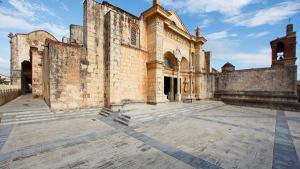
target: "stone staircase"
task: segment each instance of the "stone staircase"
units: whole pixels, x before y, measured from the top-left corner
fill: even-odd
[[[129,126],[131,118],[131,117],[127,115],[121,114],[121,116],[120,114],[117,118],[113,119],[121,124],[128,126]]]
[[[3,112],[1,118],[1,125],[16,124],[22,124],[40,122],[54,120],[67,119],[85,117],[95,117],[98,115],[99,109],[90,109],[80,110],[68,111],[52,112],[48,109],[39,109],[37,110],[27,110],[23,111],[7,112]]]
[[[32,123],[52,120],[67,119],[85,117],[97,117],[99,112],[99,108],[93,109],[72,110],[68,111],[60,111],[52,112],[49,108],[47,104],[41,99],[35,98],[31,95],[22,95],[16,99],[0,107],[0,125],[15,124],[19,124]]]
[[[107,117],[111,115],[112,112],[113,114],[112,110],[111,110],[108,108],[103,107],[99,113],[99,115],[101,115],[105,117]]]
[[[114,119],[116,121],[124,125],[129,126],[133,126],[138,124],[155,120],[158,120],[164,118],[176,117],[176,116],[193,114],[194,113],[198,113],[202,111],[211,109],[217,107],[222,106],[225,104],[222,102],[210,102],[210,103],[198,105],[195,104],[188,106],[177,108],[171,108],[164,110],[147,111],[138,113],[133,113],[129,111],[125,113],[120,113],[119,116]]]

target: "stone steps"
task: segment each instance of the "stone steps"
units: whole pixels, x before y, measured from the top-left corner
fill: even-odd
[[[130,122],[131,119],[127,117],[129,116],[124,116],[123,115],[119,116],[116,118],[114,120],[124,125],[129,126]]]
[[[80,110],[82,111],[66,112],[61,112],[57,113],[51,112],[34,112],[36,113],[27,112],[27,115],[24,111],[20,114],[15,115],[11,115],[7,113],[6,115],[2,116],[1,121],[1,125],[14,124],[21,124],[38,122],[54,120],[63,119],[75,118],[86,117],[96,117],[98,114],[98,110],[88,110],[84,111]]]
[[[101,115],[105,117],[107,117],[111,115],[112,112],[113,114],[112,110],[111,110],[107,108],[103,107],[99,113],[99,115]]]
[[[26,110],[14,111],[10,111],[0,112],[1,115],[2,113],[2,116],[11,115],[18,115],[27,114],[31,113],[29,114],[42,113],[50,113],[52,112],[48,109],[38,109],[36,110]]]
[[[205,110],[219,106],[224,105],[224,103],[220,102],[215,102],[213,103],[206,104],[200,105],[196,105],[189,107],[183,107],[173,110],[174,109],[170,109],[152,112],[146,112],[142,114],[130,114],[130,112],[127,112],[120,115],[116,118],[115,117],[115,121],[117,121],[122,124],[127,126],[154,120],[157,119],[159,119],[167,117],[173,117],[178,116],[182,114],[189,114],[196,113],[200,111]]]

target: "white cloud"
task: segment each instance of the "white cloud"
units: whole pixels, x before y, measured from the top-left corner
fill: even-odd
[[[0,22],[4,24],[0,24],[0,28],[5,29],[10,29],[19,28],[23,30],[32,30],[34,29],[34,25],[29,23],[26,21],[24,19],[11,16],[0,14]]]
[[[5,38],[3,39],[8,39],[9,32],[4,31],[0,31],[0,37]]]
[[[205,28],[209,26],[213,21],[212,19],[207,18],[205,19],[204,19],[200,25],[200,28]]]
[[[267,46],[256,50],[258,51],[252,52],[248,52],[242,51],[240,43],[240,41],[226,39],[223,39],[219,40],[212,40],[208,41],[206,45],[203,47],[207,50],[212,51],[213,61],[214,62],[226,63],[227,62],[235,63],[242,67],[243,68],[261,67],[270,66],[271,64],[271,51],[269,47]]]
[[[70,10],[67,5],[66,5],[62,2],[61,1],[61,6],[65,11],[69,12]]]
[[[68,29],[63,26],[58,25],[45,22],[46,23],[31,23],[22,18],[18,18],[10,16],[0,14],[0,22],[6,24],[0,24],[0,29],[17,29],[21,30],[30,31],[42,29],[43,30],[47,30],[51,33],[60,38],[67,35],[68,33]]]
[[[225,22],[232,23],[236,25],[250,27],[254,27],[263,25],[267,24],[271,25],[275,24],[292,16],[300,12],[300,2],[283,2],[278,4],[277,4],[270,8],[263,9],[255,11],[256,12],[242,14],[231,17],[225,20]]]
[[[0,57],[0,73],[2,74],[9,75],[10,66],[9,59],[6,59],[1,56]]]
[[[37,19],[38,15],[39,14],[43,13],[44,15],[46,14],[52,16],[56,16],[54,12],[53,12],[42,3],[40,1],[39,3],[29,2],[25,0],[8,0],[9,4],[11,4],[19,14],[19,16],[21,16],[28,19],[35,20]]]
[[[242,8],[250,4],[261,2],[258,0],[208,0],[161,0],[163,5],[169,6],[176,9],[182,10],[183,12],[200,14],[212,12],[218,12],[223,14],[224,15],[228,16],[232,16],[240,13]]]
[[[269,34],[270,34],[270,32],[264,31],[265,32],[251,33],[246,36],[253,38],[257,38],[265,36]]]
[[[238,35],[236,34],[231,34],[227,31],[222,31],[213,33],[207,35],[206,38],[209,40],[215,40],[222,39],[230,37],[235,37]]]
[[[43,5],[42,3],[28,3],[28,1],[22,0],[9,0],[9,2],[12,6],[13,8],[12,9],[6,8],[0,8],[0,29],[15,29],[23,31],[31,31],[40,29],[49,31],[51,33],[55,36],[59,38],[63,38],[62,37],[67,35],[68,33],[68,29],[64,26],[53,23],[41,21],[40,17],[49,15],[50,16],[55,16],[55,13],[54,13]]]

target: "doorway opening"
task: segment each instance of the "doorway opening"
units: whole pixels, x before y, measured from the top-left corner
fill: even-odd
[[[31,62],[27,61],[23,61],[22,63],[21,74],[21,89],[23,94],[32,93],[32,66]]]
[[[171,78],[169,77],[164,77],[164,94],[167,95],[167,99],[170,100],[171,94]]]
[[[174,101],[176,100],[177,88],[178,90],[177,83],[177,78],[174,78],[165,76],[164,79],[164,94],[168,97],[166,98],[170,101]]]

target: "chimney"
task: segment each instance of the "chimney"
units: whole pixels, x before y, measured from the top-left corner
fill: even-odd
[[[293,31],[293,24],[288,24],[286,28],[286,34],[288,35],[292,33]]]
[[[160,0],[153,0],[153,6],[158,5],[160,5]]]

